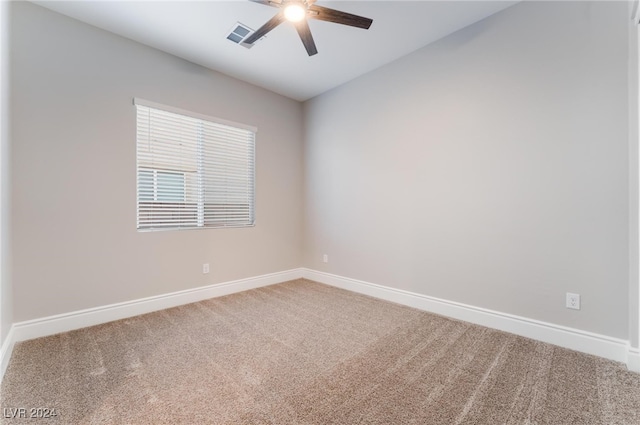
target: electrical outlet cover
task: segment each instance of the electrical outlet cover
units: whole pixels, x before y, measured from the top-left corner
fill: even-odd
[[[566,307],[570,309],[580,310],[580,294],[568,293],[566,295]]]

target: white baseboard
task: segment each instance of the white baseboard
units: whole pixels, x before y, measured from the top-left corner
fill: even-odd
[[[8,366],[12,351],[16,342],[47,336],[191,303],[297,279],[302,277],[318,282],[438,314],[508,332],[571,349],[625,363],[630,370],[640,373],[640,350],[629,346],[628,341],[513,315],[428,296],[313,270],[300,268],[286,271],[233,281],[136,300],[21,322],[13,324],[8,335],[0,348],[0,383]]]
[[[8,334],[5,339],[2,343],[0,347],[0,384],[5,372],[8,366],[12,351],[15,344],[15,340],[14,337],[15,333],[13,327],[11,327]]]
[[[302,278],[302,269],[291,270],[232,281],[130,301],[26,321],[14,323],[2,347],[0,366],[0,383],[8,364],[15,342],[47,336],[122,319],[213,298]]]
[[[309,269],[302,269],[304,278],[359,293],[449,317],[500,330],[582,352],[625,363],[632,370],[632,361],[637,371],[640,366],[640,352],[632,352],[628,345],[628,341],[549,323],[464,304],[397,289]]]
[[[628,351],[627,366],[629,370],[635,372],[640,373],[640,349],[629,346]]]

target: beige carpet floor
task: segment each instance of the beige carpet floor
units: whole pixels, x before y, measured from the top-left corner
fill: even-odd
[[[1,388],[2,423],[123,424],[553,424],[640,424],[640,375],[626,371],[624,365],[460,321],[453,320],[308,281],[299,280],[17,344]],[[36,408],[55,409],[56,417],[48,419],[9,419],[22,407],[28,416]]]

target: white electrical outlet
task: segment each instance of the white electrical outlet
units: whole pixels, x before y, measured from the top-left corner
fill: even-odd
[[[566,307],[570,309],[580,310],[580,294],[568,293],[566,295]]]
[[[209,265],[209,263],[204,263],[202,267],[202,273],[204,274],[208,274],[210,270]]]
[[[329,255],[325,254],[323,256],[323,263],[328,263],[328,256]]]

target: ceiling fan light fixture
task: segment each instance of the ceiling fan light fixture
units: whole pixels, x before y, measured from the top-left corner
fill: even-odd
[[[363,29],[369,29],[374,20],[368,18],[337,10],[316,5],[314,0],[251,0],[251,1],[280,9],[280,11],[263,25],[242,41],[246,44],[252,44],[264,36],[285,21],[293,22],[296,30],[309,56],[313,56],[318,53],[309,25],[308,20],[318,20],[330,22]]]
[[[287,20],[291,22],[299,22],[303,20],[306,16],[307,9],[300,3],[293,3],[286,6],[284,10],[284,15]]]

